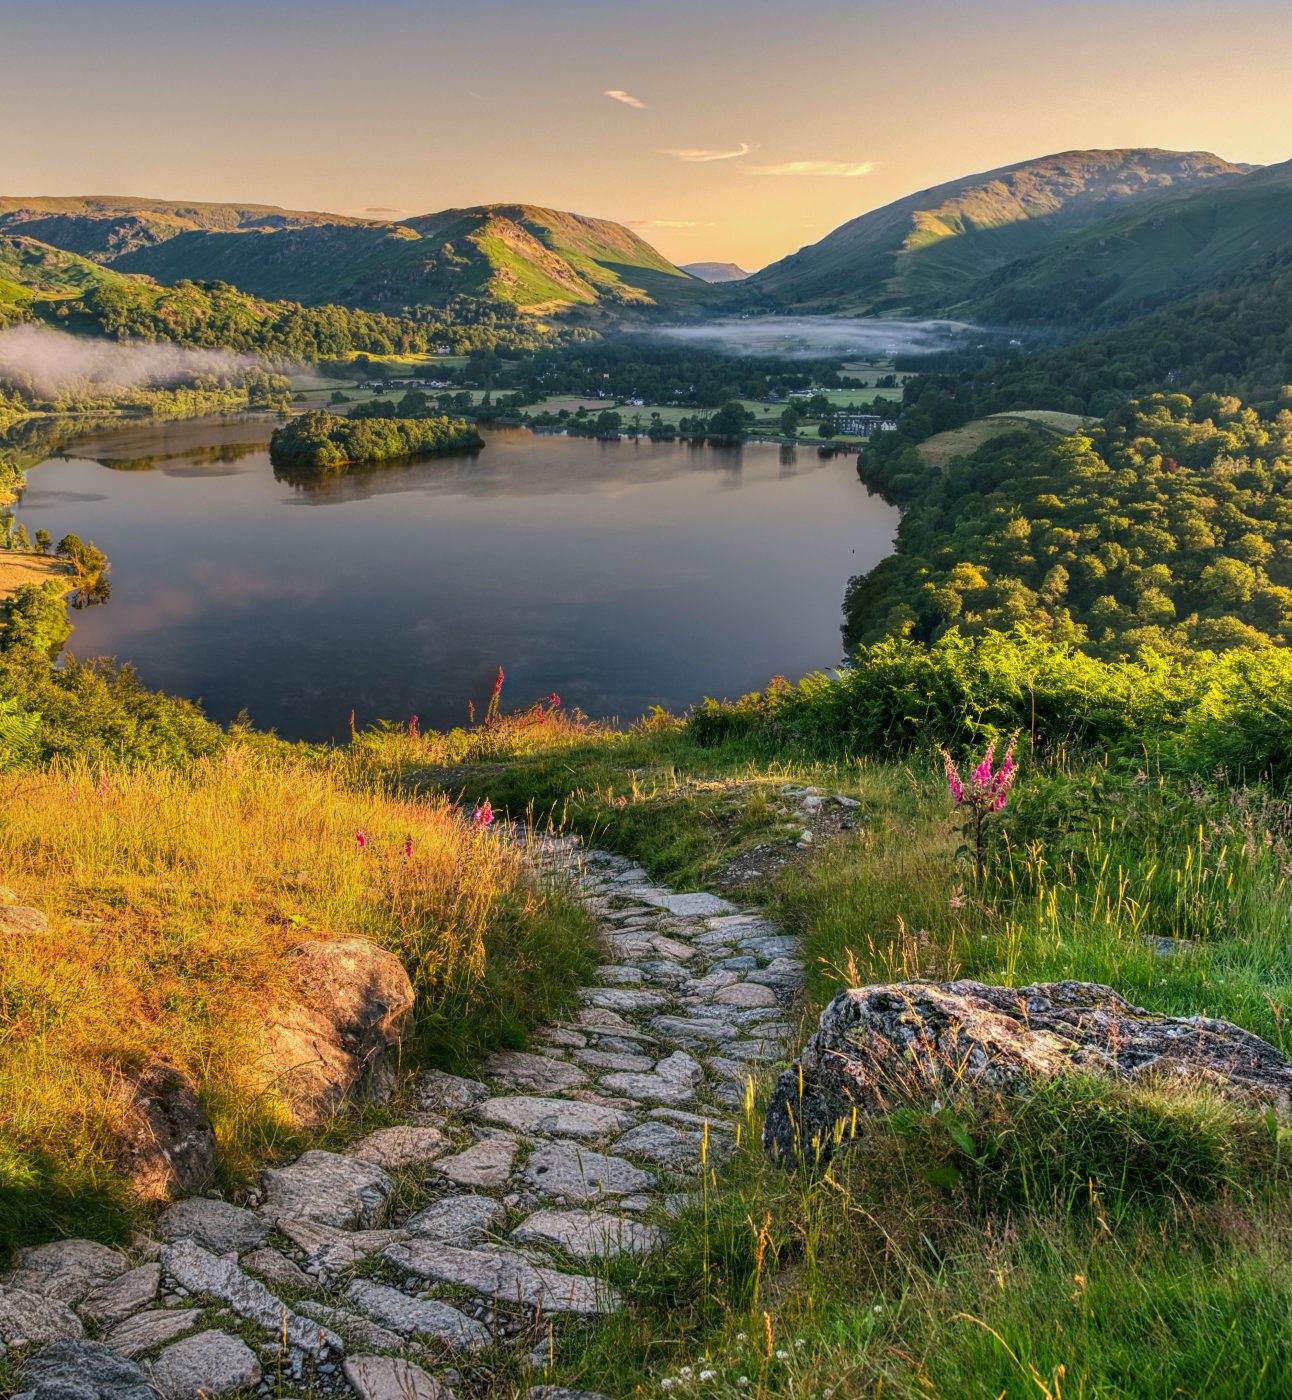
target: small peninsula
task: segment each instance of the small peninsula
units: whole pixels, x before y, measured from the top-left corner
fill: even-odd
[[[353,465],[481,448],[484,442],[473,423],[444,417],[426,418],[342,417],[323,411],[311,411],[273,431],[269,447],[271,461],[277,466],[314,470],[339,470]]]

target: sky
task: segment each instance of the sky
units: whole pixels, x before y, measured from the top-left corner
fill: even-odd
[[[675,262],[733,261],[751,271],[823,236],[842,222],[918,189],[975,172],[1070,148],[1143,146],[1212,151],[1231,160],[1266,164],[1292,158],[1286,71],[1292,51],[1292,5],[1285,0],[939,0],[799,0],[798,4],[712,0],[164,0],[0,0],[0,50],[6,57],[0,128],[0,195],[140,194],[160,198],[265,203],[385,219],[492,201],[534,203],[625,222]]]

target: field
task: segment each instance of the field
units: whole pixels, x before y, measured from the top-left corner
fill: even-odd
[[[50,579],[65,577],[68,572],[65,562],[51,557],[3,549],[0,553],[0,602],[14,594],[18,588],[26,584],[42,583]]]
[[[918,447],[919,456],[930,466],[944,466],[956,457],[968,455],[988,441],[1025,425],[1039,426],[1058,435],[1067,435],[1094,421],[1081,415],[1040,410],[1023,410],[974,420],[962,426],[926,438]]]

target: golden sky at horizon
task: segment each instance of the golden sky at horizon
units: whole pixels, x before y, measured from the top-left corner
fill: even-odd
[[[1224,9],[1194,0],[1168,5],[1132,0],[907,0],[907,4],[810,0],[797,7],[709,0],[539,0],[468,4],[463,0],[278,0],[253,6],[246,0],[46,0],[40,5],[0,0],[5,53],[41,59],[6,63],[1,194],[137,194],[162,198],[265,203],[382,218],[495,201],[537,203],[626,222],[675,261],[734,261],[751,270],[816,240],[847,219],[931,184],[1048,153],[1082,147],[1152,146],[1210,150],[1231,160],[1270,163],[1292,157],[1286,72],[1292,53],[1292,4],[1237,0]]]

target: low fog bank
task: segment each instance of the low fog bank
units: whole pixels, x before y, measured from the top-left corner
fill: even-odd
[[[866,358],[935,353],[955,347],[958,337],[976,328],[964,323],[942,320],[921,320],[764,316],[716,321],[698,326],[664,327],[651,333],[670,340],[682,341],[735,354],[814,358],[835,355],[856,355]]]
[[[182,383],[199,376],[227,377],[259,364],[255,357],[214,350],[181,348],[172,345],[85,339],[43,326],[20,325],[0,332],[0,377],[22,385],[41,398],[52,398],[65,391],[87,386],[100,391]]]

